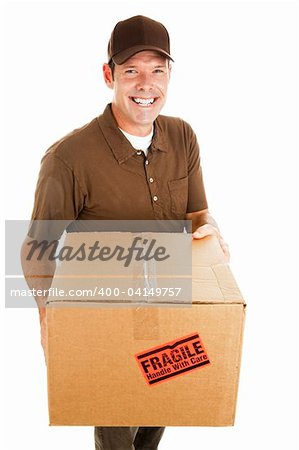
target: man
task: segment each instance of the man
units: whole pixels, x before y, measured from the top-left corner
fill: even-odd
[[[36,191],[32,220],[64,220],[68,222],[76,220],[180,220],[187,219],[192,220],[193,238],[197,239],[212,234],[216,235],[225,254],[229,257],[228,248],[221,236],[217,225],[208,210],[201,171],[198,146],[194,132],[188,124],[180,119],[158,115],[166,100],[171,71],[171,61],[169,37],[167,30],[162,24],[143,16],[136,16],[115,24],[108,46],[108,63],[103,64],[103,74],[106,85],[113,91],[113,99],[102,115],[55,143],[47,152],[43,159]],[[95,427],[95,445],[97,450],[129,450],[156,449],[164,431],[164,427]],[[44,304],[38,300],[41,326],[42,345],[45,349],[46,324]],[[46,288],[52,283],[49,275],[46,280],[28,279],[29,287]],[[26,240],[23,247],[23,266],[26,277],[35,271],[33,261],[29,266],[25,259]],[[55,264],[49,262],[46,271],[48,275],[55,272]]]

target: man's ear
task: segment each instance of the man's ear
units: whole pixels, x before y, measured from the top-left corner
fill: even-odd
[[[104,80],[106,84],[109,88],[113,89],[114,85],[114,82],[112,73],[111,69],[107,63],[104,63],[102,69],[103,70],[103,74]]]
[[[171,76],[172,66],[171,62],[169,62],[168,71],[169,69],[169,80]]]

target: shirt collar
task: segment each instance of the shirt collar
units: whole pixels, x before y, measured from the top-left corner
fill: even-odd
[[[111,103],[106,106],[106,107],[102,115],[100,115],[97,119],[106,141],[113,153],[118,162],[121,164],[136,153],[136,151],[129,142],[124,135],[119,129],[116,121],[113,115],[111,108]],[[159,116],[154,123],[154,133],[151,146],[151,150],[155,151],[156,150],[164,152],[168,150],[159,121]]]

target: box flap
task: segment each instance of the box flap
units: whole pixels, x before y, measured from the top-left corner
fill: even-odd
[[[151,275],[152,279],[166,279],[169,286],[187,285],[191,277],[191,271],[188,272],[188,260],[184,268],[184,260],[192,247],[192,303],[244,303],[241,292],[238,287],[216,236],[208,236],[199,240],[192,240],[190,235],[185,235],[185,244],[187,252],[183,253],[176,249],[176,257],[178,261],[179,273],[183,274],[181,278],[176,275],[172,276],[170,263],[165,276],[165,271],[161,274],[157,268]],[[107,271],[108,264],[105,268],[106,274],[97,275],[97,264],[86,262],[71,261],[71,264],[62,264],[58,266],[52,284],[53,290],[68,286],[95,289],[99,283],[109,286],[115,285],[117,281],[120,285],[137,288],[144,284],[144,274],[142,265],[135,262],[128,267],[121,273],[115,274],[110,277]],[[69,306],[97,306],[104,303],[108,305],[133,304],[137,301],[130,302],[126,299],[96,298],[91,299],[87,297],[65,299],[52,295],[48,300],[48,305],[57,306],[58,302],[62,307],[64,302]],[[67,238],[67,245],[73,244],[77,240],[82,239],[82,233],[72,233]],[[173,250],[175,245],[177,233],[169,233],[167,238]],[[84,241],[88,243],[94,241],[95,233],[84,233]],[[129,233],[119,234],[125,247]],[[174,297],[167,304],[179,305],[183,304]],[[115,237],[110,234],[109,239],[114,242]],[[160,232],[154,235],[159,240]],[[162,239],[165,243],[165,232]],[[152,304],[149,299],[146,304]],[[100,281],[98,277],[104,277]],[[83,271],[85,271],[85,279]]]
[[[234,277],[227,262],[218,240],[216,236],[209,236],[199,240],[193,240],[192,247],[192,303],[244,303],[242,296]]]

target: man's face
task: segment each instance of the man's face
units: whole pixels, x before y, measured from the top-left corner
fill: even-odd
[[[128,59],[123,65],[115,65],[113,80],[109,66],[105,63],[103,68],[105,81],[108,86],[114,90],[114,95],[112,103],[112,110],[119,127],[130,134],[141,136],[149,134],[152,128],[152,124],[159,114],[162,108],[165,103],[170,76],[170,69],[168,60],[156,52],[152,51],[142,51]]]

